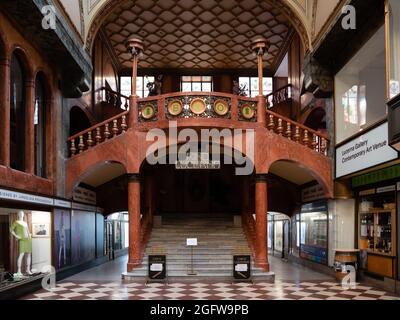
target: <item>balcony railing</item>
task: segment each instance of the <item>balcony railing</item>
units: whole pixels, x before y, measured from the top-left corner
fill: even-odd
[[[265,97],[266,98],[267,108],[271,108],[275,106],[292,98],[292,86],[293,85],[289,84],[273,92]]]
[[[263,99],[243,97],[224,93],[211,93],[192,92],[188,93],[176,93],[150,97],[141,99],[130,97],[131,111],[126,111],[114,117],[73,136],[68,139],[70,155],[73,156],[123,133],[127,130],[129,121],[129,127],[158,127],[160,121],[194,119],[222,120],[219,124],[229,127],[240,127],[246,123],[245,128],[265,126],[268,130],[293,142],[307,147],[323,155],[327,155],[329,140],[327,136],[298,123],[268,109]],[[188,125],[198,124],[196,122],[192,122]]]
[[[112,90],[106,87],[102,87],[97,90],[96,89],[97,96],[97,100],[100,101],[105,102],[110,105],[117,108],[125,110],[129,110],[129,97],[121,94],[121,93]]]

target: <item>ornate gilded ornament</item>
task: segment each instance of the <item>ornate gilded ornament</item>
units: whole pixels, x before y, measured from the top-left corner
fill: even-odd
[[[220,116],[224,116],[228,113],[229,109],[227,102],[226,102],[223,100],[215,100],[213,108],[215,113]]]
[[[181,114],[183,110],[182,102],[178,100],[172,100],[168,105],[168,110],[169,114],[173,116],[177,116]]]
[[[142,118],[144,118],[146,120],[152,119],[154,117],[155,113],[154,107],[150,104],[147,104],[142,108],[141,113]]]
[[[241,113],[243,117],[244,118],[248,120],[252,119],[255,115],[255,111],[254,110],[250,104],[245,104],[241,109]]]
[[[197,98],[193,100],[192,101],[190,105],[190,109],[194,114],[199,115],[205,112],[206,108],[206,104],[203,99]]]

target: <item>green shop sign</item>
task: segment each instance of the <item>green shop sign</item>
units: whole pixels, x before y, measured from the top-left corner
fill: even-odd
[[[361,186],[368,185],[380,182],[398,178],[400,177],[400,164],[394,166],[383,169],[376,171],[363,175],[352,178],[352,184],[353,188],[356,188]]]

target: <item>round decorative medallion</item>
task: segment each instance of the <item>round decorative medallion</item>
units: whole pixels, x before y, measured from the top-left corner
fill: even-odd
[[[190,109],[194,114],[199,115],[205,112],[206,108],[206,104],[205,103],[202,99],[198,98],[197,98],[193,100],[190,105]]]
[[[225,116],[228,112],[229,110],[227,102],[223,100],[216,100],[214,104],[214,112],[220,116]]]
[[[155,113],[154,107],[153,106],[149,104],[144,106],[141,111],[141,114],[144,119],[148,120],[154,117]]]
[[[241,110],[242,117],[248,120],[252,119],[255,115],[255,112],[251,105],[247,104],[243,106]]]
[[[169,114],[173,116],[177,116],[182,113],[183,108],[182,103],[178,100],[172,100],[168,105],[168,110]]]

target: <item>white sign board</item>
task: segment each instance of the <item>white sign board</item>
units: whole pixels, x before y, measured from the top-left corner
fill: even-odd
[[[187,238],[186,241],[186,245],[189,246],[196,246],[198,245],[197,240],[197,238]]]
[[[247,272],[248,270],[248,265],[246,264],[239,264],[235,265],[235,271],[238,272]]]
[[[51,205],[51,207],[54,203],[54,200],[51,198],[34,195],[30,194],[12,191],[4,189],[0,189],[0,199],[16,201],[22,202],[26,202],[38,204]]]
[[[150,270],[155,272],[159,272],[163,270],[163,264],[159,263],[154,263],[156,264],[151,264],[150,266]]]
[[[336,178],[342,177],[371,167],[380,164],[393,160],[398,158],[398,152],[389,146],[388,137],[388,126],[387,122],[380,126],[366,133],[346,144],[336,149]]]
[[[302,190],[302,200],[304,203],[318,200],[326,198],[325,197],[325,195],[323,187],[320,185],[314,185],[316,186],[309,187]]]
[[[76,187],[74,190],[73,196],[73,200],[76,201],[83,203],[92,204],[96,204],[96,192],[89,190],[85,188],[80,187]]]

